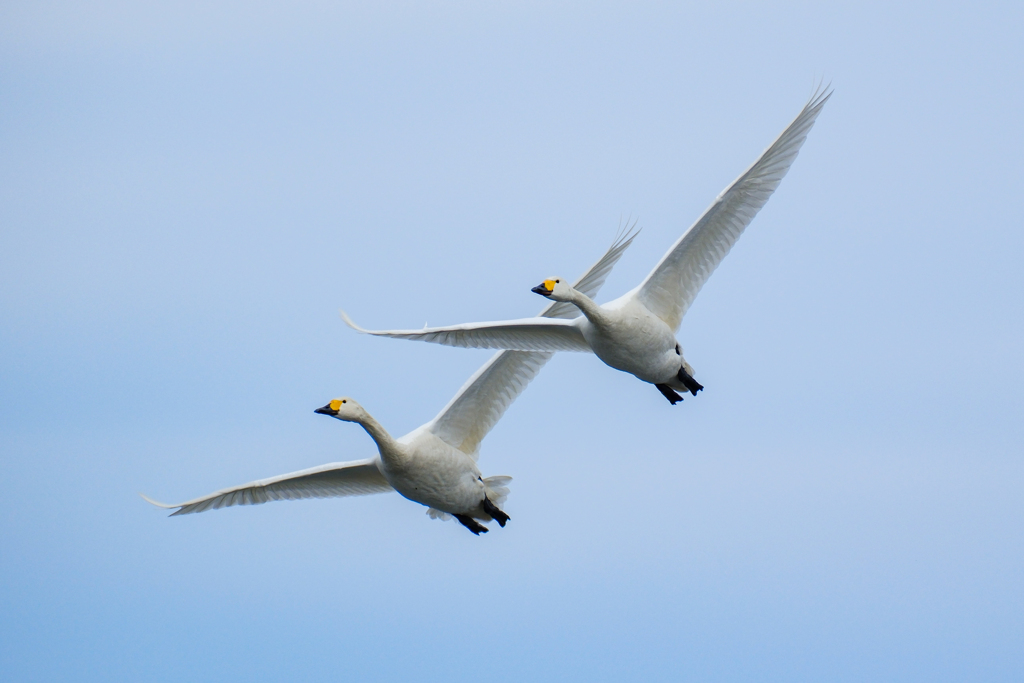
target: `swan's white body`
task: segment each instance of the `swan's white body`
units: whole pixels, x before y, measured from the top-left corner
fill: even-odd
[[[727,187],[672,247],[638,287],[612,302],[598,306],[588,294],[555,277],[534,289],[552,300],[575,306],[583,315],[572,320],[536,318],[468,324],[413,330],[369,331],[357,326],[343,314],[347,323],[358,331],[381,336],[431,342],[460,347],[512,349],[523,351],[591,351],[609,366],[630,373],[644,381],[657,385],[672,403],[682,399],[670,389],[696,392],[703,388],[693,378],[693,371],[682,355],[682,349],[674,334],[701,288],[785,176],[831,92],[827,89],[816,92],[786,129],[739,178]]]
[[[625,296],[603,306],[598,306],[574,290],[575,296],[571,299],[585,315],[575,321],[583,338],[595,355],[611,367],[630,373],[644,381],[656,384],[667,383],[681,390],[686,390],[676,377],[680,369],[681,355],[675,351],[678,347],[673,331],[666,323],[633,297]]]
[[[497,508],[507,496],[510,477],[502,476],[483,478],[476,462],[481,441],[551,356],[549,352],[500,351],[482,366],[434,419],[396,440],[352,398],[336,399],[316,412],[360,424],[377,445],[378,455],[364,460],[333,463],[229,488],[184,503],[168,505],[143,497],[156,506],[176,510],[172,516],[237,505],[253,505],[275,500],[348,496],[396,491],[406,498],[427,506],[430,517],[447,519],[451,514],[476,534],[488,529],[472,520],[488,521],[495,517],[503,526],[507,516]],[[636,234],[622,235],[576,284],[579,289],[595,294]],[[572,315],[572,307],[553,302],[540,313],[544,319]]]
[[[475,453],[467,453],[446,442],[431,431],[429,423],[398,439],[394,439],[371,417],[356,404],[359,414],[352,418],[338,417],[361,424],[378,446],[378,457],[373,459],[373,464],[387,485],[406,498],[424,505],[437,513],[460,514],[487,521],[492,518],[481,506],[485,497],[498,506],[509,492],[505,486],[511,478],[505,477],[483,478],[476,462]],[[354,402],[350,399],[345,399],[347,405]]]

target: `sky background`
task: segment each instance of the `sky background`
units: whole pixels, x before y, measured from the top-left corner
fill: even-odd
[[[1024,9],[1020,3],[815,3],[175,2],[3,2],[0,15],[0,676],[4,681],[526,681],[963,681],[1020,681],[1024,675],[1024,360],[1024,235],[1020,197],[1024,151]],[[599,302],[632,289],[688,226],[794,117],[822,77],[836,88],[790,173],[691,307],[678,336],[705,392],[672,408],[654,388],[580,353],[556,356],[482,444],[482,472],[513,475],[509,525],[478,538],[396,495],[272,504],[170,519],[136,494],[174,502],[271,475],[374,453],[365,432],[311,412],[338,394],[354,396],[396,436],[430,420],[489,353],[359,336],[341,324],[339,307],[368,327],[412,327],[534,315],[545,303],[528,290],[548,275],[575,278],[606,250],[622,222],[635,218],[644,229],[608,280]]]

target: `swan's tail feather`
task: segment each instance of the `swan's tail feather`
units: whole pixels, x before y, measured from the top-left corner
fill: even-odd
[[[491,502],[498,506],[504,503],[509,494],[508,484],[512,481],[512,477],[506,476],[493,476],[484,479],[483,481],[488,492]]]
[[[426,515],[432,519],[438,519],[444,521],[448,521],[452,519],[452,515],[448,513],[432,508],[428,508]]]

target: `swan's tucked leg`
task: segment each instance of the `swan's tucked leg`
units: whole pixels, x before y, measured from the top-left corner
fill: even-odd
[[[482,506],[484,511],[498,522],[503,529],[510,517],[496,506],[485,496],[482,502]]]
[[[672,405],[683,400],[683,397],[681,396],[666,384],[657,384],[655,385],[658,389]]]
[[[692,395],[696,396],[697,392],[702,390],[704,387],[699,383],[687,372],[685,368],[680,368],[677,378],[682,382],[686,389],[690,391]]]
[[[464,526],[476,535],[483,533],[487,533],[489,529],[479,523],[470,516],[461,514],[454,514],[453,516]]]

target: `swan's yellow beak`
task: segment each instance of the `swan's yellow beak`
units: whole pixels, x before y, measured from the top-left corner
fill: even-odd
[[[555,284],[556,284],[554,280],[545,280],[543,283],[531,289],[531,291],[535,293],[539,294],[543,296],[549,296],[552,294]]]
[[[333,416],[337,416],[342,401],[335,399],[323,407],[316,409],[314,412],[318,414],[323,414]]]

